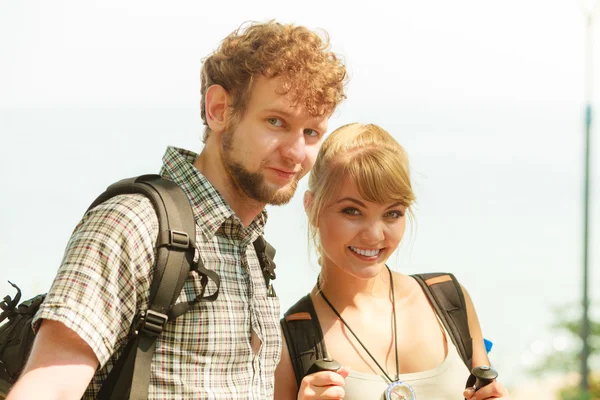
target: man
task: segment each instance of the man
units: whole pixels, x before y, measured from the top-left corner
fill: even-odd
[[[197,224],[196,256],[201,258],[206,268],[217,272],[221,279],[220,295],[215,302],[198,304],[174,321],[170,321],[156,343],[149,390],[149,399],[209,398],[214,399],[267,399],[273,397],[274,371],[280,357],[279,306],[277,298],[267,296],[262,273],[252,243],[263,231],[266,220],[265,204],[285,204],[293,195],[299,179],[312,167],[331,114],[344,98],[345,68],[319,36],[303,27],[270,22],[250,25],[230,34],[217,50],[203,62],[201,92],[201,116],[205,124],[204,147],[199,155],[180,149],[168,148],[163,158],[162,175],[178,184],[190,199]],[[7,399],[93,399],[121,351],[136,313],[147,308],[158,227],[157,217],[148,199],[140,195],[120,195],[87,212],[69,240],[62,264],[44,303],[33,321],[38,332],[28,364]],[[177,302],[191,301],[200,293],[200,278],[191,273]]]

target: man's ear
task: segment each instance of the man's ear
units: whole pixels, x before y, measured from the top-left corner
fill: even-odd
[[[230,111],[229,105],[231,100],[228,92],[220,85],[214,84],[207,89],[205,97],[205,112],[207,123],[211,131],[219,133],[223,132],[226,129]]]

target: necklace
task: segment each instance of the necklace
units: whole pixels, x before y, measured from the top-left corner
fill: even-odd
[[[386,264],[390,280],[390,287],[392,299],[392,312],[394,324],[394,343],[396,367],[396,379],[393,380],[366,347],[331,303],[322,290],[320,284],[320,274],[317,278],[317,286],[319,294],[334,313],[358,342],[387,379],[390,385],[386,391],[386,400],[412,400],[416,399],[414,391],[409,385],[399,380],[399,363],[397,343],[397,339],[396,306],[392,272]]]

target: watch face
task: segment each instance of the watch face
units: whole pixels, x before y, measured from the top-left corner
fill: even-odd
[[[398,381],[391,383],[386,392],[386,400],[415,400],[416,398],[414,391],[408,384]]]

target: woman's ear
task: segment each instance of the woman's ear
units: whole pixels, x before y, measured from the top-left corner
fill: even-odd
[[[305,191],[303,199],[304,208],[306,213],[309,214],[311,206],[312,206],[313,198],[313,192],[312,192],[308,190],[306,191]]]
[[[205,112],[207,123],[211,131],[219,133],[223,132],[227,127],[227,122],[229,117],[230,95],[221,85],[214,84],[207,89],[205,97]]]

